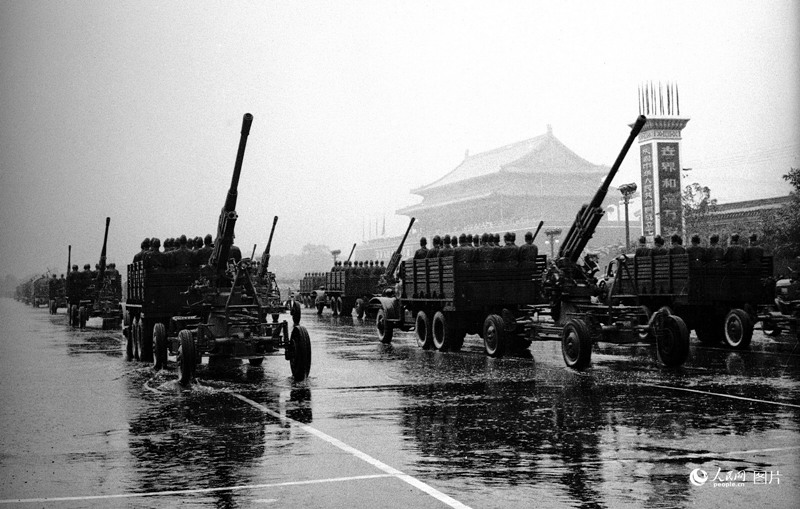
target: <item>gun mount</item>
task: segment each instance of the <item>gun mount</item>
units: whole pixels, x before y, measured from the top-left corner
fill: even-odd
[[[253,119],[252,114],[246,113],[243,118],[241,133],[232,179],[225,202],[220,214],[214,248],[209,259],[208,265],[216,271],[217,275],[224,274],[234,237],[235,224],[238,216],[235,210],[238,194],[238,186],[246,144]]]

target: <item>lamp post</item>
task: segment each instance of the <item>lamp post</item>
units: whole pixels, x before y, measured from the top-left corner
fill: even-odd
[[[625,184],[619,187],[619,191],[622,193],[624,202],[625,210],[625,220],[626,252],[630,251],[629,219],[628,205],[629,205],[630,198],[637,189],[636,183],[632,183],[628,184]]]
[[[560,241],[554,238],[562,234],[562,229],[558,228],[554,228],[552,229],[548,229],[544,232],[548,239],[545,243],[550,245],[551,259],[555,257],[554,254],[554,245]]]

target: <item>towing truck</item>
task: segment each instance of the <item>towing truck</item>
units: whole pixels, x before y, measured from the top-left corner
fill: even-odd
[[[278,321],[280,310],[259,290],[260,282],[255,280],[252,259],[231,257],[237,214],[235,210],[238,194],[238,186],[246,144],[253,118],[249,113],[244,115],[239,146],[232,179],[219,219],[213,250],[205,264],[199,266],[166,267],[148,266],[148,259],[129,265],[127,310],[130,319],[128,350],[129,357],[135,358],[137,346],[142,360],[155,362],[155,369],[164,368],[170,353],[177,357],[180,384],[189,385],[194,378],[196,367],[205,355],[210,358],[247,360],[251,365],[260,366],[265,356],[282,347],[295,381],[304,380],[309,374],[311,362],[311,345],[307,330],[303,326],[295,325],[290,334],[287,321]],[[266,278],[266,263],[262,263],[257,276]]]
[[[481,334],[486,354],[497,358],[516,348],[527,348],[533,340],[560,340],[565,364],[578,371],[590,366],[592,345],[596,342],[637,343],[648,337],[656,342],[659,359],[667,366],[682,365],[688,354],[688,330],[681,318],[661,308],[651,316],[645,316],[639,304],[625,305],[599,300],[598,282],[578,264],[581,255],[604,214],[602,204],[611,183],[632,143],[647,120],[641,115],[633,125],[629,137],[606,178],[590,203],[582,207],[563,243],[557,259],[548,262],[546,256],[538,256],[534,262],[505,263],[501,262],[458,264],[450,257],[405,261],[400,295],[376,297],[371,303],[378,308],[376,323],[379,340],[390,343],[394,329],[415,332],[419,347],[443,350],[460,350],[465,334]]]

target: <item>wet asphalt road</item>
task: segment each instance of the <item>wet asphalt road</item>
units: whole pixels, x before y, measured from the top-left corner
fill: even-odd
[[[53,316],[9,299],[0,299],[0,507],[476,507],[795,507],[800,497],[800,348],[793,337],[768,338],[757,331],[750,351],[736,352],[693,344],[687,365],[673,372],[658,367],[653,349],[643,346],[602,346],[594,352],[592,368],[582,375],[564,367],[558,342],[534,343],[528,356],[493,359],[484,356],[479,338],[469,335],[461,353],[437,353],[417,349],[412,334],[398,333],[390,346],[377,342],[372,323],[304,311],[303,324],[309,329],[313,347],[312,371],[308,381],[295,385],[281,353],[267,359],[260,368],[245,365],[201,366],[197,385],[186,391],[177,385],[174,362],[163,372],[124,358],[123,337],[118,331],[70,330],[63,313]]]

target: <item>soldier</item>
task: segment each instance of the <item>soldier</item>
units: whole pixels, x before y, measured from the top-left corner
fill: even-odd
[[[686,254],[686,249],[682,245],[682,238],[676,234],[671,235],[671,245],[669,249],[669,254]]]
[[[758,239],[756,234],[751,234],[749,238],[749,246],[745,250],[745,262],[748,266],[755,267],[760,267],[762,259],[764,255],[764,250],[758,243]]]
[[[454,251],[454,263],[467,263],[473,261],[474,249],[472,245],[471,240],[466,234],[462,233],[459,237],[459,245]]]
[[[719,237],[717,234],[713,234],[709,240],[709,246],[706,250],[706,257],[705,261],[715,263],[721,263],[724,259],[724,249],[718,245],[719,241]]]
[[[534,262],[538,254],[538,248],[533,242],[533,233],[529,231],[524,235],[525,243],[519,247],[518,256],[518,260],[521,262]]]
[[[598,264],[599,256],[597,253],[587,253],[584,257],[584,262],[583,269],[588,278],[592,279],[596,279],[596,275],[599,270]]]
[[[416,251],[414,255],[414,259],[422,259],[427,257],[428,248],[427,247],[427,240],[425,237],[421,237],[420,241],[420,248]]]
[[[170,253],[171,257],[172,265],[179,267],[188,266],[192,264],[194,257],[188,246],[188,238],[184,235],[182,235],[178,240],[178,248],[174,250]]]
[[[635,256],[647,256],[651,255],[652,251],[647,245],[647,240],[645,236],[640,236],[638,243],[638,246],[635,251]]]
[[[654,239],[654,246],[651,253],[655,256],[658,256],[668,254],[668,250],[665,246],[665,241],[660,235],[656,235]]]
[[[196,236],[193,240],[191,248],[195,253],[196,255],[196,251],[202,248],[203,246],[203,241],[202,237],[198,236]]]
[[[451,246],[454,251],[459,248],[459,241],[458,237],[454,234],[455,235],[451,236]]]
[[[196,266],[206,265],[213,250],[213,239],[211,234],[207,234],[203,240],[203,246],[199,249],[197,251],[194,262]]]
[[[141,246],[141,251],[135,254],[133,258],[133,262],[137,262],[143,260],[144,254],[148,252],[150,247],[150,238],[145,238],[141,243],[140,248]]]
[[[691,245],[686,249],[686,253],[688,254],[690,262],[699,262],[703,260],[705,256],[705,249],[700,244],[700,236],[696,234],[691,237]]]
[[[504,235],[504,246],[501,247],[500,252],[500,256],[499,260],[505,262],[517,262],[518,258],[519,250],[519,246],[516,246],[513,242],[513,238],[511,232],[506,232]]]
[[[150,268],[154,268],[163,267],[164,257],[163,253],[160,251],[161,243],[159,238],[154,238],[151,240],[150,251],[144,255],[144,260],[145,267]]]
[[[489,233],[483,233],[480,238],[480,246],[477,250],[477,260],[482,263],[488,263],[494,261],[493,249],[489,242]]]
[[[433,244],[432,248],[428,250],[426,257],[429,258],[434,258],[438,257],[438,253],[442,246],[442,240],[439,235],[435,235],[433,239]]]
[[[445,235],[442,247],[439,251],[437,257],[453,256],[453,249],[451,243],[451,239],[450,235]]]
[[[473,246],[474,248],[479,249],[481,244],[481,235],[477,234],[474,234],[473,237]]]
[[[731,234],[729,245],[724,254],[724,260],[731,264],[741,264],[745,262],[745,248],[739,244],[739,234]]]

